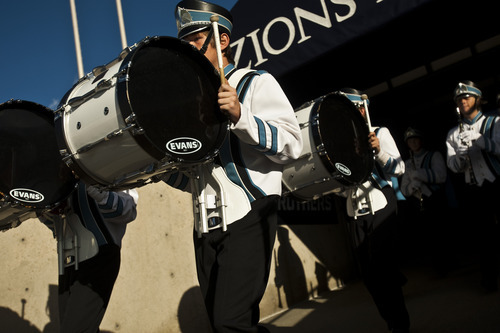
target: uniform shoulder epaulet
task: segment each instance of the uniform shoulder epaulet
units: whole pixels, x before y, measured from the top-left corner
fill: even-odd
[[[262,70],[254,70],[244,69],[238,71],[242,73],[241,78],[239,78],[237,85],[236,83],[236,88],[240,103],[243,103],[247,91],[252,81],[255,77],[263,74],[268,72]],[[235,75],[240,73],[236,72]]]

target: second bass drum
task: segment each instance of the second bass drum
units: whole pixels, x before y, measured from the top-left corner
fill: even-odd
[[[359,111],[346,96],[339,92],[333,92],[305,104],[295,110],[296,116],[301,128],[304,144],[302,153],[299,159],[284,167],[282,182],[285,188],[284,194],[292,194],[295,198],[305,201],[313,200],[330,193],[339,192],[348,187],[353,187],[366,181],[372,171],[374,164],[373,152],[368,143],[368,126]]]

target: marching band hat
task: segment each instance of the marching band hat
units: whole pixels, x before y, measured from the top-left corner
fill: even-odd
[[[178,32],[178,38],[182,39],[184,37],[190,34],[208,29],[211,25],[211,17],[214,15],[218,16],[218,24],[220,33],[227,33],[230,37],[233,25],[232,22],[233,18],[230,12],[221,6],[203,1],[197,0],[183,0],[178,3],[175,9],[175,15]]]
[[[481,90],[477,88],[477,86],[471,81],[460,81],[454,91],[454,101],[456,102],[459,97],[466,97],[473,96],[477,98],[475,99],[481,98],[482,94]]]
[[[404,136],[404,140],[406,143],[408,139],[416,137],[423,138],[423,133],[417,129],[410,127],[405,131]]]
[[[361,96],[364,94],[360,91],[356,89],[350,88],[343,88],[339,91],[342,93],[354,104],[358,107],[364,106],[363,100]],[[369,99],[366,99],[367,103],[368,106],[369,104]]]

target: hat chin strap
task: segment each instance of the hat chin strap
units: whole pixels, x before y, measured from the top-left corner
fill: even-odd
[[[209,44],[212,38],[213,34],[213,28],[211,27],[208,34],[206,39],[203,45],[200,50],[203,54],[205,54],[207,50]]]

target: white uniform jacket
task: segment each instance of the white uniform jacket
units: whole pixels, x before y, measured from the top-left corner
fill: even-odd
[[[340,194],[347,198],[347,211],[349,216],[355,217],[372,213],[384,208],[387,204],[387,200],[380,189],[388,185],[392,187],[393,184],[391,178],[396,178],[402,175],[405,170],[405,166],[395,142],[388,128],[384,127],[375,128],[375,132],[380,142],[380,151],[375,157],[375,167],[369,179],[361,186],[354,188],[350,188]]]
[[[401,186],[401,190],[404,196],[409,197],[412,195],[419,199],[418,193],[416,193],[415,189],[419,189],[423,195],[430,197],[433,191],[446,182],[447,174],[446,163],[441,153],[437,151],[430,151],[423,149],[419,152],[414,154],[413,158],[405,159],[405,172],[402,177]]]
[[[244,190],[250,202],[262,197],[270,195],[281,195],[282,186],[281,182],[283,165],[299,157],[302,150],[302,140],[301,131],[293,109],[285,94],[274,77],[267,73],[245,70],[236,70],[232,64],[225,67],[225,73],[231,86],[236,88],[241,77],[250,72],[257,74],[247,80],[245,87],[239,87],[238,91],[242,90],[240,96],[241,115],[239,121],[235,124],[231,124],[229,135],[221,147],[219,157],[225,173],[232,183]],[[168,184],[183,190],[189,190],[189,183],[184,176],[173,174],[163,180]]]
[[[74,215],[78,216],[79,221],[84,228],[91,232],[97,243],[100,246],[107,244],[115,244],[121,247],[122,239],[125,233],[127,224],[134,220],[137,215],[136,209],[138,198],[138,192],[134,189],[117,192],[113,192],[103,191],[97,200],[91,197],[87,192],[87,186],[81,181],[70,197],[69,202],[71,207],[68,216]],[[54,221],[56,217],[53,213],[48,212],[39,217],[40,221],[47,225],[50,229],[54,231]]]
[[[494,183],[497,174],[500,174],[500,128],[498,116],[486,116],[480,111],[472,121],[463,120],[463,131],[472,131],[483,134],[485,142],[485,148],[481,149],[472,143],[468,150],[468,158],[457,156],[456,152],[459,146],[462,145],[460,137],[460,127],[456,126],[449,131],[446,139],[447,153],[447,165],[454,173],[465,173],[465,183],[471,183],[471,171],[472,171],[478,186],[482,186],[484,179]]]

